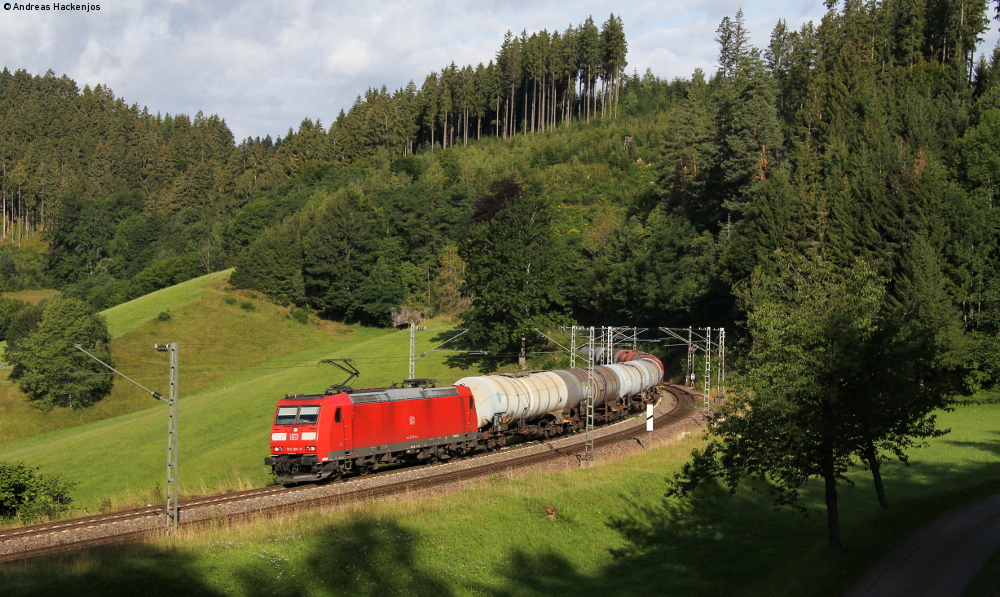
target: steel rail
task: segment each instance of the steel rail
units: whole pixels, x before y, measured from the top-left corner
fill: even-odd
[[[559,459],[578,457],[584,450],[586,444],[582,441],[567,446],[455,471],[449,471],[396,482],[276,505],[269,505],[249,511],[229,514],[224,517],[230,523],[264,516],[271,517],[290,512],[325,507],[420,490],[430,489]],[[152,506],[110,513],[0,530],[0,544],[17,538],[67,532],[148,517],[163,517],[164,506]],[[90,546],[127,543],[164,532],[161,525],[154,528],[82,539],[45,547],[0,554],[0,563],[54,554],[70,553]],[[292,487],[273,486],[186,500],[179,503],[180,511],[230,503],[312,489],[313,485]],[[701,415],[702,411],[694,409],[694,395],[683,387],[663,385],[662,389],[678,398],[675,407],[655,419],[656,429]],[[595,439],[594,447],[603,447],[623,440],[636,439],[635,431],[644,425],[636,425]],[[218,523],[216,517],[185,521],[181,516],[181,526],[198,528]],[[367,475],[366,479],[393,474],[405,469],[394,469]],[[489,452],[475,457],[495,455],[499,452]],[[432,469],[447,463],[427,467]]]

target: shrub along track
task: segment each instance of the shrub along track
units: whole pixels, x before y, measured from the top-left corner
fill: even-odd
[[[332,483],[285,488],[274,486],[182,501],[179,505],[181,525],[190,527],[237,521],[353,502],[437,489],[479,478],[558,461],[582,460],[585,446],[580,435],[517,446],[459,461],[429,466],[407,467],[350,479],[345,483]],[[72,552],[87,546],[133,542],[164,531],[165,506],[153,506],[105,514],[0,530],[0,563],[33,557]],[[704,411],[696,408],[695,395],[679,385],[661,385],[661,398],[668,393],[670,400],[659,400],[654,423],[658,436],[675,437],[678,432],[702,424]],[[595,451],[629,441],[642,442],[636,431],[645,434],[644,417],[634,417],[597,431],[603,435],[594,439]]]

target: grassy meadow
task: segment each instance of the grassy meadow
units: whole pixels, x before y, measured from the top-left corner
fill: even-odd
[[[223,525],[130,546],[92,548],[81,553],[0,566],[0,582],[6,595],[74,594],[215,595],[544,595],[570,593],[582,595],[838,595],[900,537],[943,511],[1000,490],[1000,405],[973,402],[941,414],[941,424],[953,432],[914,452],[910,466],[890,462],[883,470],[891,508],[880,510],[865,471],[851,474],[857,487],[840,491],[845,549],[827,549],[822,485],[814,482],[803,494],[810,515],[774,509],[768,495],[748,488],[733,498],[718,488],[704,488],[690,501],[664,501],[665,480],[702,440],[695,437],[586,470],[518,476],[496,475],[477,486],[439,498],[371,501],[328,512],[314,512],[229,527]],[[333,357],[352,357],[362,373],[356,387],[385,385],[406,378],[409,332],[352,326],[310,318],[305,325],[292,318],[288,309],[229,289],[223,271],[118,306],[104,313],[114,331],[115,364],[149,388],[164,391],[167,376],[166,355],[151,350],[154,343],[180,343],[180,471],[182,495],[189,496],[267,484],[268,427],[276,399],[286,393],[314,393],[344,379],[340,371],[317,361]],[[43,414],[27,405],[12,383],[0,383],[0,460],[25,460],[76,482],[74,514],[162,501],[166,407],[120,379],[111,395],[89,411],[55,410]],[[448,383],[475,370],[475,364],[434,352],[417,362],[417,375]],[[449,321],[431,321],[417,339],[419,353],[450,337]],[[978,585],[986,596],[995,584],[997,563]],[[545,508],[556,507],[555,520],[546,519]]]
[[[37,595],[57,592],[89,596],[123,592],[148,595],[525,595],[781,595],[840,595],[867,566],[905,534],[942,511],[1000,489],[999,405],[968,405],[940,417],[953,432],[914,452],[910,466],[890,462],[884,471],[891,508],[879,509],[869,478],[862,470],[851,475],[857,487],[840,491],[845,549],[827,549],[822,484],[814,483],[803,493],[810,515],[774,509],[768,495],[747,490],[732,498],[718,488],[706,488],[689,501],[664,500],[665,477],[678,468],[699,438],[657,447],[614,463],[563,473],[534,473],[520,477],[494,476],[475,487],[439,498],[372,501],[329,512],[309,512],[270,521],[191,532],[134,546],[94,548],[79,554],[0,566],[0,579],[9,595]],[[555,506],[555,520],[547,519],[543,510]]]
[[[318,393],[346,377],[338,368],[317,364],[321,358],[352,357],[361,374],[354,387],[383,386],[406,379],[409,331],[362,328],[311,318],[304,325],[291,317],[288,309],[226,288],[227,272],[219,272],[154,293],[104,312],[113,335],[114,366],[146,387],[165,393],[168,375],[167,356],[152,349],[153,343],[179,342],[180,493],[189,496],[265,484],[270,480],[262,460],[269,452],[269,426],[276,400],[287,393]],[[61,474],[79,484],[73,492],[75,513],[149,503],[162,499],[166,438],[166,407],[144,392],[118,377],[112,394],[88,410],[54,409],[46,414],[29,405],[12,382],[0,383],[0,441],[0,460],[22,460],[41,467],[44,473]],[[445,363],[447,354],[433,353],[417,362],[417,376],[438,378],[441,383],[451,383],[466,373]],[[419,332],[417,349],[421,352],[450,337],[433,330],[450,326],[446,321],[428,321],[429,331]]]

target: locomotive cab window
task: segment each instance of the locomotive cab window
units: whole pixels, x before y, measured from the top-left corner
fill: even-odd
[[[278,410],[275,421],[275,425],[291,425],[295,424],[298,411],[298,407],[279,407]]]
[[[300,425],[312,425],[317,423],[320,409],[320,406],[301,406],[299,412],[297,423]]]
[[[342,416],[341,409],[342,408],[338,407],[335,412],[335,422],[339,424],[342,420]]]
[[[320,409],[320,406],[285,406],[279,407],[275,421],[275,425],[313,425],[317,423]]]
[[[474,399],[471,395],[469,398],[469,408],[470,410],[474,408]]]

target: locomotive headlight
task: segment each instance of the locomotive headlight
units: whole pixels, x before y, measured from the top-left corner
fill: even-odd
[[[274,453],[275,452],[279,452],[283,451],[283,448],[279,446],[277,446],[273,448]]]

